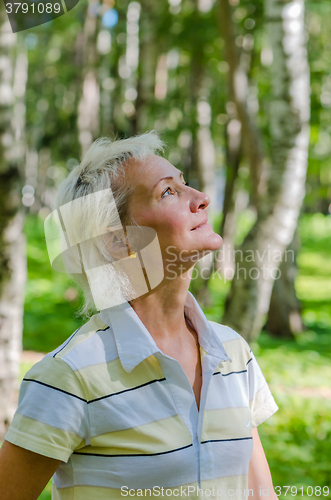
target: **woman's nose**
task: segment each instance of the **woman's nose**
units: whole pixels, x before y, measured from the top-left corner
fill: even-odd
[[[200,209],[204,209],[207,208],[210,203],[210,197],[206,193],[193,189],[194,193],[194,196],[192,196],[191,203],[191,207],[192,211],[196,211]]]

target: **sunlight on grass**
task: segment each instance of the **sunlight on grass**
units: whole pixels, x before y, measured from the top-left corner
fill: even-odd
[[[321,270],[327,275],[331,275],[331,261],[329,252],[318,252],[301,250],[298,259],[298,264],[302,273],[303,271],[305,275],[316,275],[320,274]],[[331,241],[330,246],[331,248]]]
[[[297,277],[296,282],[296,287],[298,298],[302,300],[317,301],[327,301],[331,300],[331,280],[329,276],[312,276],[302,275]]]

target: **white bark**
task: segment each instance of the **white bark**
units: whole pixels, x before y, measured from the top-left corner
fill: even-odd
[[[85,153],[92,143],[98,132],[99,122],[99,86],[95,72],[92,70],[86,74],[84,78],[82,96],[78,108],[78,122],[79,140],[83,154]]]
[[[7,253],[9,260],[8,265],[10,273],[9,279],[2,283],[2,291],[0,299],[0,414],[0,437],[3,437],[10,423],[17,406],[17,399],[19,384],[19,376],[20,356],[22,348],[22,331],[23,325],[24,287],[26,279],[25,239],[23,233],[23,214],[19,212],[6,229],[3,236],[7,245]]]
[[[137,24],[139,20],[139,46],[136,47],[136,66],[131,69],[136,78],[137,96],[135,104],[135,113],[133,117],[133,134],[145,132],[149,128],[153,127],[154,118],[151,111],[155,97],[156,71],[157,64],[158,50],[155,27],[155,4],[149,0],[143,0],[140,2],[141,8],[139,13],[140,17],[137,20]],[[139,73],[134,73],[137,67]]]
[[[215,176],[215,148],[210,129],[211,117],[211,109],[209,103],[206,101],[200,101],[198,104],[198,117],[199,127],[197,136],[198,146],[198,167],[201,171],[201,176],[203,181],[203,185],[201,188],[210,198],[210,204],[208,208],[209,222],[211,223],[216,213],[215,205],[216,201]],[[213,254],[211,253],[200,259],[198,263],[198,268],[204,277],[210,274],[211,267],[213,263]]]
[[[283,252],[292,239],[297,223],[301,205],[304,197],[309,138],[309,73],[304,26],[304,0],[295,0],[286,4],[281,0],[267,0],[266,5],[268,23],[267,28],[273,53],[273,64],[271,69],[272,83],[272,100],[270,110],[270,122],[272,162],[266,195],[258,206],[258,214],[256,223],[245,239],[236,258],[236,270],[238,274],[233,281],[230,293],[227,300],[223,322],[232,326],[249,340],[258,334],[263,324],[269,305],[273,284]]]
[[[18,211],[21,206],[21,177],[25,151],[24,142],[25,110],[24,97],[27,74],[27,57],[20,44],[17,44],[17,35],[12,33],[7,17],[2,6],[0,10],[0,49],[1,53],[0,76],[1,111],[0,118],[1,129],[0,138],[1,147],[0,152],[0,185],[2,201],[1,206],[0,253],[0,439],[4,436],[16,408],[22,333],[22,325],[24,294],[24,287],[26,276],[26,263],[23,230],[23,214]]]
[[[83,83],[82,85],[81,96],[78,107],[78,116],[77,121],[79,141],[80,142],[82,155],[88,150],[94,139],[98,136],[99,129],[100,90],[99,86],[96,60],[98,56],[97,51],[97,19],[95,9],[93,9],[93,4],[89,1],[85,20],[82,47]]]
[[[219,6],[219,20],[221,31],[225,44],[225,57],[229,67],[229,76],[230,98],[234,102],[242,130],[242,142],[244,147],[244,151],[249,161],[250,165],[252,184],[251,197],[252,203],[256,206],[265,194],[266,188],[266,179],[265,174],[268,169],[268,165],[266,161],[260,134],[256,125],[255,114],[252,110],[249,101],[249,82],[248,75],[251,64],[251,53],[253,48],[254,40],[252,36],[245,36],[240,56],[235,41],[235,33],[233,27],[232,9],[230,0],[218,0]]]

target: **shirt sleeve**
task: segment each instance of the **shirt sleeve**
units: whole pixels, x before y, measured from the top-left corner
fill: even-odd
[[[249,360],[247,361],[247,365],[249,389],[249,402],[252,418],[251,426],[254,428],[261,424],[278,410],[278,407],[273,397],[263,374],[252,351],[249,349]]]
[[[45,456],[67,462],[70,456],[74,451],[83,447],[90,442],[89,431],[89,422],[86,398],[83,389],[75,372],[67,363],[60,359],[47,356],[28,371],[21,384],[19,396],[19,404],[10,427],[5,437],[6,440],[16,445]]]

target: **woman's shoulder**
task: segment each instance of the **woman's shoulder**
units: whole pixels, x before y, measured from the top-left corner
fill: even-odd
[[[53,372],[59,370],[74,371],[78,370],[88,364],[98,364],[104,357],[105,351],[109,352],[116,349],[112,334],[109,335],[111,328],[103,322],[101,320],[98,315],[94,315],[85,323],[74,332],[59,346],[52,351],[45,355],[43,359],[34,365],[30,371],[36,372],[52,370]],[[65,365],[70,369],[66,369]]]
[[[86,400],[86,388],[85,371],[91,366],[106,364],[106,358],[116,357],[116,347],[114,344],[113,337],[110,333],[110,327],[101,321],[97,314],[79,328],[61,345],[51,352],[47,354],[26,373],[23,379],[24,388],[29,384],[41,386],[63,392],[84,401]]]
[[[242,356],[247,360],[251,358],[252,352],[249,345],[245,339],[236,331],[230,327],[210,320],[207,320],[213,329],[218,338],[222,343],[228,355],[232,358]]]
[[[78,354],[82,354],[86,350],[88,351],[91,347],[91,343],[95,343],[102,333],[110,330],[110,327],[103,322],[97,314],[95,314],[85,323],[74,332],[66,341],[47,355],[60,359],[69,360],[70,357],[69,352],[71,355]]]
[[[214,321],[208,320],[209,324],[210,324],[220,340],[223,342],[235,341],[241,344],[246,347],[247,345],[249,349],[249,347],[247,341],[236,331],[230,327],[226,325],[221,324]]]

